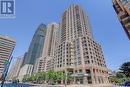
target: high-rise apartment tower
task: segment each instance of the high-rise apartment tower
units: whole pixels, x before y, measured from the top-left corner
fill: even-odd
[[[55,37],[59,37],[58,38],[56,42],[58,43],[54,44],[56,46],[50,45],[53,46],[51,49],[54,49],[53,54],[54,55],[50,58],[46,58],[46,69],[47,71],[52,70],[59,71],[67,74],[68,75],[74,76],[74,78],[75,78],[73,82],[75,83],[79,81],[82,84],[99,84],[108,83],[108,69],[107,69],[105,61],[101,47],[98,43],[94,41],[92,34],[90,23],[88,19],[88,15],[87,17],[84,11],[83,11],[79,5],[71,5],[69,8],[64,11],[59,27],[57,36],[54,36],[53,38],[48,38],[48,41],[55,41],[55,39]],[[48,51],[47,54],[49,54],[53,51]],[[66,82],[69,83],[71,83],[71,81]],[[52,27],[54,26],[49,26]],[[49,42],[48,45],[49,47]],[[51,33],[50,35],[52,35]]]
[[[7,62],[11,56],[12,53],[16,44],[15,40],[8,36],[6,36],[0,35],[0,78],[2,76],[2,72],[3,72],[6,65],[4,64],[6,60]]]
[[[19,58],[18,56],[15,63],[13,63],[13,64],[8,75],[8,80],[13,80],[18,79],[19,74],[23,61],[23,56],[19,56]]]
[[[35,70],[33,70],[37,72],[41,71],[45,71],[49,69],[47,68],[51,69],[55,68],[53,67],[53,62],[54,61],[52,61],[54,57],[55,48],[56,44],[57,46],[60,40],[59,39],[59,33],[60,35],[59,30],[59,24],[53,23],[49,24],[48,23],[47,29],[45,41],[43,52],[42,57],[40,58],[36,61]],[[51,64],[52,64],[52,65],[47,66],[47,61],[52,63],[48,63]]]
[[[36,59],[42,56],[43,48],[46,34],[46,25],[44,24],[40,24],[34,35],[30,45],[29,49],[27,53],[25,53],[25,57],[23,58],[25,58],[23,64],[23,65],[27,64],[31,64],[34,65],[36,61]]]

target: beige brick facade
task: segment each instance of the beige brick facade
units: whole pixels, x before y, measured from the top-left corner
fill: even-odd
[[[47,34],[50,36],[46,36],[47,40],[50,41],[50,40],[54,42],[51,46],[55,47],[51,49],[53,49],[54,50],[48,51],[48,44],[49,46],[50,42],[49,42],[48,42],[44,49],[47,55],[47,57],[43,57],[43,59],[45,58],[46,62],[45,67],[46,65],[46,71],[51,70],[60,71],[64,73],[70,74],[72,75],[81,74],[84,76],[77,77],[79,78],[75,77],[74,78],[73,84],[74,83],[80,82],[82,84],[100,84],[109,83],[108,80],[108,69],[107,69],[105,61],[101,47],[98,43],[94,41],[91,31],[91,27],[87,16],[85,14],[83,10],[77,5],[71,5],[70,8],[66,9],[64,13],[63,14],[62,19],[60,23],[59,28],[56,30],[58,31],[56,35],[54,36],[53,37],[54,40],[49,39],[48,37],[49,37],[53,34]],[[54,54],[49,55],[47,53],[50,52],[51,52]],[[46,56],[44,52],[42,56]],[[67,82],[70,83],[72,82]]]

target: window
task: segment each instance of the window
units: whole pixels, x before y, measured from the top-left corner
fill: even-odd
[[[129,10],[130,8],[130,3],[128,6]]]
[[[121,0],[121,1],[123,5],[129,2],[129,0]]]
[[[82,73],[82,70],[80,68],[79,72]]]
[[[128,31],[130,31],[130,28],[128,28]]]

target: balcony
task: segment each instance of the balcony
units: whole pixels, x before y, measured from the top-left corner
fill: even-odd
[[[127,23],[125,26],[126,28],[130,28],[130,23]]]
[[[129,22],[130,22],[130,17],[124,17],[126,18],[122,19],[123,24],[125,24]]]
[[[128,36],[130,39],[130,29],[128,29]]]
[[[120,19],[122,19],[126,17],[126,16],[125,12],[119,12],[118,17],[119,15]]]

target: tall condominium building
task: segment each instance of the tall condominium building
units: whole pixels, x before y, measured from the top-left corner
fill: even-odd
[[[129,39],[130,39],[130,0],[113,0],[113,6],[115,10],[122,25]]]
[[[54,54],[55,46],[58,44],[56,43],[60,43],[57,41],[61,41],[59,39],[59,32],[58,28],[59,30],[59,25],[55,23],[52,23],[48,25],[47,30],[45,41],[43,52],[43,53],[42,57],[37,60],[36,66],[34,71],[38,72],[39,71],[46,71],[46,65],[47,61],[52,60],[50,59],[54,58]],[[52,62],[51,64],[53,64]]]
[[[32,40],[28,51],[25,55],[25,57],[23,65],[27,64],[31,64],[34,65],[37,58],[41,57],[42,55],[44,43],[46,32],[46,25],[44,24],[40,24],[34,35]]]
[[[4,36],[0,35],[0,78],[2,75],[3,70],[4,71],[5,66],[4,62],[8,60],[10,59],[8,58],[10,58],[16,44],[15,40],[8,36]]]
[[[59,34],[56,34],[58,35],[53,37],[58,37],[57,42],[56,44],[50,45],[52,43],[48,43],[46,47],[48,46],[49,47],[55,45],[54,48],[52,47],[54,50],[50,51],[50,50],[45,53],[49,55],[53,52],[53,56],[50,58],[45,57],[46,63],[46,68],[44,68],[48,71],[49,70],[53,70],[62,72],[75,77],[74,81],[73,81],[74,83],[79,82],[83,84],[99,84],[108,83],[108,69],[107,69],[105,61],[101,47],[98,43],[94,41],[92,34],[91,27],[88,19],[88,15],[87,17],[84,12],[80,7],[79,5],[71,5],[68,9],[64,10],[66,11],[64,12],[61,20],[59,30],[58,28]],[[55,38],[48,38],[48,41],[55,41],[55,40]],[[50,26],[52,31],[53,26]],[[71,83],[71,81],[70,81],[66,83]],[[47,35],[48,37],[48,34]]]
[[[23,61],[23,56],[19,56],[21,57],[17,57],[16,61],[11,68],[9,73],[8,76],[8,80],[18,79],[19,74]]]

